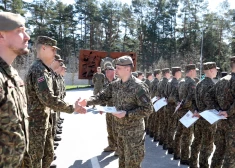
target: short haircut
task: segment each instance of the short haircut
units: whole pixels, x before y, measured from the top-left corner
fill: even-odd
[[[143,76],[143,72],[139,71],[137,71],[137,75],[138,73],[137,77],[141,76],[142,74]]]

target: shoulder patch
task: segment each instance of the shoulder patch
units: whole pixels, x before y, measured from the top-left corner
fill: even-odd
[[[48,88],[47,83],[47,82],[44,76],[42,76],[37,79],[38,85],[40,91],[44,91]]]
[[[38,83],[40,83],[44,81],[45,81],[45,77],[43,76],[42,76],[37,79]]]

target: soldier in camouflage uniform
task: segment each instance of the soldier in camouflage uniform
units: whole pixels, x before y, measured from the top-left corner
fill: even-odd
[[[117,140],[118,144],[119,156],[119,168],[141,168],[141,163],[144,157],[144,142],[145,138],[143,118],[151,113],[153,109],[148,90],[144,84],[131,75],[131,70],[133,67],[133,62],[130,56],[123,56],[118,58],[116,64],[116,73],[121,80],[114,81],[99,94],[95,97],[87,101],[87,105],[91,105],[100,104],[104,101],[108,101],[112,97],[114,105],[119,112],[118,114],[114,114],[115,116],[116,127],[118,134]],[[82,105],[86,105],[85,103]]]
[[[28,54],[29,51],[27,47],[27,44],[30,38],[28,34],[25,31],[25,19],[18,14],[14,14],[9,12],[0,12],[0,79],[0,168],[25,167],[32,168],[30,157],[28,155],[28,144],[29,140],[28,133],[28,122],[27,105],[27,101],[25,93],[25,85],[23,81],[18,74],[18,72],[11,65],[14,60],[17,56],[24,55]]]
[[[165,118],[166,118],[168,123],[167,126],[167,130],[163,131],[167,134],[166,143],[168,149],[168,153],[171,154],[173,154],[173,145],[174,139],[173,141],[174,136],[177,126],[178,119],[176,114],[174,114],[175,109],[177,105],[180,101],[179,100],[178,87],[179,79],[181,78],[182,74],[181,68],[179,67],[172,67],[172,72],[173,78],[169,80],[165,89],[165,93],[167,100],[168,103],[166,107],[165,105]]]
[[[235,112],[234,107],[235,93],[235,56],[234,56],[230,58],[231,64],[232,73],[220,79],[209,91],[206,95],[206,97],[208,104],[208,108],[215,109],[219,111],[221,116],[222,115],[228,118],[225,120],[220,120],[217,124],[217,128],[216,133],[214,139],[214,143],[216,147],[214,154],[212,159],[211,168],[221,168],[219,167],[228,168],[234,168],[235,166],[235,144],[234,146],[235,138],[234,139],[235,131],[235,125],[234,127],[235,119]]]
[[[155,95],[157,90],[157,86],[161,78],[161,70],[159,69],[155,69],[154,72],[154,78],[151,82],[150,87],[150,91],[151,97],[152,99]],[[152,113],[151,115],[150,113],[149,120],[149,125],[150,137],[153,138],[155,133],[155,123],[159,121],[156,118],[156,114],[158,113]]]
[[[115,151],[115,155],[117,156],[118,155],[117,146],[117,135],[115,125],[116,125],[114,121],[114,116],[112,114],[108,113],[106,115],[106,121],[108,136],[108,142],[109,146],[104,149],[105,152]],[[105,81],[104,89],[112,82],[117,80],[117,78],[115,76],[115,71],[114,67],[110,66],[107,66],[105,69],[106,79],[107,77],[106,83]],[[113,103],[112,99],[111,99],[106,103],[104,103],[108,106],[114,106]]]
[[[93,95],[95,95],[100,92],[103,88],[104,83],[105,79],[105,75],[101,72],[101,68],[99,67],[97,67],[97,73],[94,74],[92,78],[92,81],[94,85]]]
[[[162,108],[157,112],[158,118],[157,118],[159,125],[156,124],[156,129],[159,134],[158,136],[159,138],[159,145],[163,145],[166,140],[166,136],[167,136],[166,132],[163,132],[166,130],[167,126],[167,118],[165,118],[164,109],[165,108]],[[171,75],[170,73],[170,69],[168,68],[164,68],[163,70],[162,68],[163,77],[161,81],[159,82],[157,90],[156,96],[160,99],[167,96],[164,91],[164,90],[167,85],[168,80],[169,80]],[[165,151],[167,148],[166,144],[163,146]]]
[[[194,111],[194,116],[199,117],[199,120],[195,123],[194,128],[194,139],[191,148],[190,168],[197,168],[197,165],[198,155],[200,151],[199,162],[199,166],[205,168],[209,168],[208,159],[210,156],[213,150],[214,134],[215,130],[215,126],[214,124],[212,125],[207,121],[199,115],[199,112],[203,112],[203,111],[207,110],[207,100],[205,96],[208,91],[214,86],[213,78],[215,78],[217,74],[216,63],[212,62],[208,62],[203,64],[204,74],[205,72],[205,78],[197,84],[196,88],[195,97],[197,108],[195,112]]]
[[[153,78],[153,76],[151,72],[147,72],[146,75],[147,78],[144,82],[147,86],[149,90],[149,94],[150,92],[150,88],[151,82]],[[146,131],[147,136],[149,133],[148,118],[149,117],[145,117],[144,119]]]
[[[196,71],[196,65],[194,64],[188,64],[190,65],[186,65],[185,70],[186,75],[185,79],[180,81],[179,86],[179,98],[182,103],[181,108],[177,111],[178,117],[179,119],[183,117],[189,110],[193,112],[196,110],[195,93],[196,83],[194,80],[194,76],[195,78],[197,74]],[[174,159],[176,160],[180,159],[180,163],[185,165],[189,165],[189,149],[191,144],[193,131],[193,127],[186,128],[184,125],[179,122],[177,129],[176,136],[175,134],[174,151]]]
[[[45,168],[50,167],[53,157],[54,152],[53,147],[52,129],[49,120],[50,113],[51,109],[57,111],[61,110],[68,113],[72,113],[75,111],[81,113],[86,113],[86,110],[78,104],[77,100],[74,105],[70,105],[66,103],[60,98],[54,95],[53,83],[52,81],[54,78],[51,68],[52,64],[56,64],[55,57],[57,47],[56,46],[56,40],[50,38],[45,36],[38,36],[36,43],[37,59],[30,67],[26,76],[26,92],[28,103],[29,125],[29,153],[31,157],[34,168]]]
[[[143,81],[144,77],[144,76],[143,72],[139,71],[137,71],[137,78],[142,81]]]

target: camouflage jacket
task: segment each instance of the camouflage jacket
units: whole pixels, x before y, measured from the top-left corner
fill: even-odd
[[[150,88],[151,98],[153,98],[157,93],[157,87],[159,82],[158,78],[154,78],[154,79],[155,80],[151,81]]]
[[[70,105],[65,102],[59,97],[54,94],[53,82],[53,78],[54,74],[53,75],[52,70],[47,67],[41,60],[37,59],[31,66],[26,76],[26,93],[28,101],[28,107],[29,121],[30,127],[34,127],[32,126],[46,128],[48,127],[48,122],[50,113],[50,109],[54,110],[55,111],[61,111],[69,113],[73,113],[74,109],[73,105]]]
[[[150,92],[150,87],[151,83],[149,79],[147,79],[143,82],[148,86]]]
[[[206,77],[196,85],[196,89],[195,96],[197,111],[200,112],[201,112],[207,109],[206,102],[208,101],[205,96],[208,91],[213,87],[214,83],[212,79],[207,77]]]
[[[195,94],[196,82],[191,78],[186,76],[185,78],[181,80],[179,84],[179,88],[178,93],[179,91],[179,97],[180,101],[183,101],[181,107],[181,109],[191,110],[193,112],[197,109],[196,107]]]
[[[114,106],[113,99],[112,98],[110,99],[107,101],[106,101],[103,103],[101,104],[106,104],[108,106]],[[106,81],[104,85],[104,88],[108,87],[111,82],[107,81],[109,80],[107,78]],[[115,77],[112,82],[118,80],[119,80],[119,79]]]
[[[166,97],[167,97],[167,96],[164,91],[167,85],[168,81],[168,79],[164,77],[163,77],[159,83],[158,84],[156,96],[161,98]]]
[[[153,111],[153,107],[151,101],[148,90],[143,83],[137,79],[133,76],[131,76],[128,81],[124,82],[124,84],[121,80],[117,80],[113,82],[112,82],[100,93],[96,96],[91,98],[87,101],[87,105],[95,105],[99,104],[104,101],[108,102],[107,101],[112,98],[113,100],[114,105],[118,111],[123,110],[127,112],[128,114],[127,116],[121,119],[118,119],[118,123],[122,126],[130,126],[132,127],[136,125],[137,127],[141,122],[143,125],[143,118],[150,115]]]
[[[179,101],[180,102],[179,98],[178,89],[179,81],[174,77],[168,81],[167,86],[166,86],[164,91],[168,102],[168,104],[176,105]]]
[[[104,84],[105,80],[105,75],[103,73],[97,74],[99,73],[95,73],[92,78],[92,81],[94,85],[94,87],[101,87],[102,88]]]
[[[9,66],[0,56],[0,167],[8,167],[6,160],[2,160],[1,156],[5,156],[12,157],[12,161],[11,165],[18,167],[23,157],[25,150],[28,150],[28,122],[27,105],[27,101],[25,93],[25,86],[23,80],[19,76],[16,70],[11,66]],[[18,158],[13,158],[17,156],[21,159],[19,161]]]
[[[208,109],[215,109],[225,111],[227,111],[229,117],[235,114],[235,73],[232,73],[222,78],[210,89],[206,95],[205,99],[207,99],[206,104]]]

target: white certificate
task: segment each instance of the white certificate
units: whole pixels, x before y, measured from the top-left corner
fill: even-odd
[[[118,113],[120,112],[117,112],[116,107],[112,106],[113,107],[109,106],[97,106],[97,110],[107,113]]]
[[[153,103],[158,100],[158,96],[157,98],[156,96],[152,98],[151,101]]]
[[[227,119],[223,116],[220,116],[218,111],[214,109],[210,109],[212,110],[206,110],[200,113],[201,116],[211,124],[213,124],[219,120],[222,119]]]
[[[197,117],[193,117],[193,113],[190,111],[189,111],[179,120],[187,129],[189,127],[196,122],[199,118]]]
[[[154,107],[155,111],[156,112],[164,106],[168,105],[167,104],[167,102],[165,98],[162,98],[160,99],[154,103]]]

